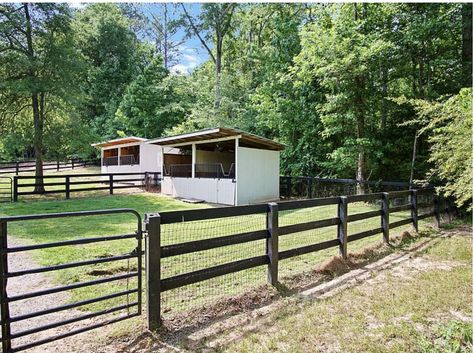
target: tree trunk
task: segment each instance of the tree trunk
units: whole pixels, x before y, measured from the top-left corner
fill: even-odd
[[[416,131],[415,134],[413,146],[412,155],[411,167],[409,183],[410,183],[410,186],[413,183],[414,175],[415,164],[417,149],[418,131]]]
[[[365,85],[365,80],[363,76],[357,76],[356,79],[356,87],[358,87],[356,99],[356,109],[357,139],[361,139],[365,137],[365,119],[364,102],[363,93]],[[360,145],[359,144],[358,149],[359,150],[358,155],[357,167],[356,178],[359,182],[357,184],[357,194],[365,194],[365,186],[364,182],[365,180],[366,160],[365,155],[364,146]]]
[[[168,50],[169,46],[168,39],[168,16],[167,12],[168,10],[166,2],[164,5],[164,24],[163,28],[164,38],[164,63],[165,69],[169,70],[168,69],[169,62],[168,57]]]
[[[386,98],[388,95],[388,69],[386,65],[385,64],[382,68],[382,92],[383,100],[382,98],[381,117],[381,124],[382,130],[386,130],[387,124],[387,103]]]
[[[215,68],[216,72],[215,93],[215,107],[217,110],[220,106],[221,96],[220,77],[221,75],[222,53],[222,37],[218,34],[217,38],[216,49],[216,59]]]
[[[34,191],[38,193],[44,193],[43,174],[43,158],[42,154],[43,144],[43,135],[44,121],[43,117],[44,97],[44,93],[39,97],[35,83],[36,79],[34,50],[33,46],[32,29],[31,19],[29,11],[29,6],[26,2],[23,7],[25,13],[26,27],[25,33],[27,42],[28,57],[31,65],[29,72],[30,80],[32,81],[33,91],[31,95],[31,101],[33,113],[34,133],[35,170],[35,187]]]
[[[40,102],[38,98],[38,94],[34,93],[31,98],[32,98],[32,103],[34,122],[34,142],[35,164],[35,187],[34,191],[37,193],[44,193],[43,174],[43,158],[42,154],[43,136],[43,125],[42,112],[40,108]]]
[[[472,87],[472,3],[463,3],[462,6],[462,23],[463,27],[462,34],[462,79],[463,87]]]

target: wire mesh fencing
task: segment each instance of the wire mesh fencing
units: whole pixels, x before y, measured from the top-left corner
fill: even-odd
[[[148,217],[148,241],[154,243],[147,248],[155,250],[147,252],[150,263],[159,258],[158,262],[154,261],[153,268],[146,266],[150,274],[158,273],[158,277],[149,281],[149,294],[158,293],[149,304],[158,308],[150,312],[156,316],[149,322],[202,315],[204,309],[205,315],[212,315],[235,303],[236,298],[251,298],[244,295],[253,289],[261,290],[263,284],[275,286],[279,283],[289,289],[298,289],[298,278],[314,271],[325,261],[339,254],[347,260],[348,248],[352,252],[373,244],[389,243],[389,231],[395,228],[399,231],[418,228],[418,221],[435,216],[439,218],[441,212],[445,212],[447,206],[441,205],[432,188],[418,191],[413,190],[300,200],[256,205],[165,212]]]
[[[214,303],[221,298],[236,295],[250,289],[266,283],[265,267],[258,267],[228,274],[177,288],[164,292],[161,299],[164,316],[170,318],[179,313]],[[266,229],[266,213],[256,214],[167,224],[161,225],[161,236],[162,246],[203,241],[240,234],[245,234]],[[166,257],[161,260],[161,278],[165,279],[184,274],[208,269],[249,258],[265,255],[266,251],[265,238],[226,246],[197,251],[176,256]]]

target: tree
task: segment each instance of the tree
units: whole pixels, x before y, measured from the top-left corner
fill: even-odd
[[[87,72],[81,83],[82,89],[86,97],[86,101],[82,114],[88,118],[92,125],[96,134],[102,138],[112,137],[116,136],[115,115],[126,88],[148,63],[151,55],[146,45],[141,45],[132,29],[134,22],[130,21],[119,6],[112,4],[97,4],[89,4],[85,9],[78,11],[75,17],[74,23],[79,49],[87,64]]]
[[[162,56],[164,61],[164,67],[168,70],[179,61],[180,54],[180,48],[185,41],[184,39],[174,40],[174,38],[180,28],[180,21],[171,19],[170,17],[172,9],[170,9],[170,6],[174,6],[167,3],[159,4],[159,6],[161,13],[158,15],[151,13],[151,21],[150,25],[152,30],[152,38],[155,42],[157,50]]]
[[[221,98],[220,83],[222,67],[223,47],[224,40],[231,28],[231,22],[236,6],[234,3],[224,3],[220,4],[204,3],[198,18],[193,17],[188,11],[183,3],[181,4],[184,14],[183,22],[187,31],[188,35],[193,35],[197,37],[210,56],[215,66],[215,107],[219,109]],[[213,42],[214,48],[211,49],[209,41]]]
[[[163,65],[163,61],[160,56],[156,56],[144,70],[127,88],[116,114],[117,120],[121,123],[128,132],[149,138],[161,136],[165,130],[170,129],[174,126],[182,122],[184,116],[188,111],[190,103],[190,95],[186,76],[168,76],[168,72]]]
[[[414,105],[417,115],[417,122],[421,124],[420,134],[427,133],[430,146],[430,160],[434,165],[428,176],[428,181],[435,177],[440,178],[445,184],[439,188],[445,196],[454,196],[458,207],[465,207],[472,211],[472,92],[472,88],[464,88],[456,95],[446,99],[442,99],[437,101],[415,100],[409,102]]]
[[[70,12],[65,4],[33,4],[25,3],[16,5],[0,5],[0,63],[3,68],[2,75],[1,94],[5,96],[7,102],[3,109],[5,113],[13,120],[21,114],[31,114],[34,130],[33,143],[36,162],[35,173],[35,192],[44,193],[43,178],[43,156],[44,148],[43,144],[45,121],[54,109],[56,100],[68,100],[75,90],[72,85],[76,76],[78,65],[70,23]]]
[[[464,87],[472,87],[472,3],[463,3],[462,6],[462,67],[463,83]]]

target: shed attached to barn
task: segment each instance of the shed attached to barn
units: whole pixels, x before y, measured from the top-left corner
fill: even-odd
[[[148,140],[146,144],[162,147],[160,153],[162,182],[161,189],[162,193],[176,197],[201,200],[213,203],[232,205],[242,205],[275,200],[279,200],[280,151],[284,150],[284,145],[275,141],[236,129],[218,127],[185,134]]]

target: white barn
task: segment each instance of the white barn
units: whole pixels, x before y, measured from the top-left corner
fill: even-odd
[[[146,172],[160,172],[162,168],[161,155],[161,147],[156,145],[146,144],[147,139],[138,137],[130,136],[92,144],[92,146],[101,149],[101,173],[123,173]]]
[[[214,128],[191,133],[149,140],[145,144],[159,148],[161,167],[162,182],[161,193],[176,197],[202,200],[213,203],[232,205],[242,205],[275,200],[279,200],[280,151],[284,150],[284,145],[268,139],[236,129],[224,128]]]

